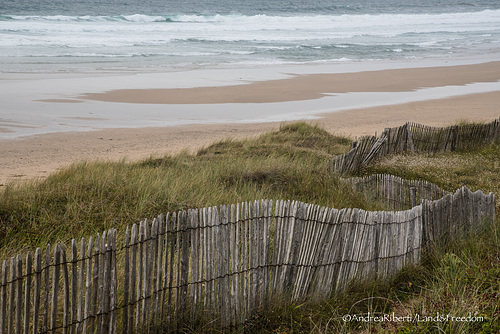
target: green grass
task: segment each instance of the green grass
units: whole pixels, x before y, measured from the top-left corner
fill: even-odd
[[[268,198],[297,200],[336,208],[355,207],[366,209],[380,209],[380,204],[368,201],[341,182],[326,169],[332,157],[350,150],[351,140],[330,134],[319,127],[301,122],[282,125],[279,130],[248,140],[226,140],[212,144],[192,155],[185,152],[174,156],[154,157],[138,162],[111,162],[91,161],[75,163],[43,180],[7,185],[0,195],[0,259],[60,241],[67,242],[72,238],[88,237],[111,227],[121,230],[144,218],[151,218],[160,213]],[[277,300],[235,331],[257,333],[500,333],[500,328],[500,222],[498,218],[494,224],[475,234],[429,253],[421,265],[408,267],[389,282],[353,282],[345,293],[330,296],[327,302],[316,303],[312,301],[292,304]],[[433,155],[409,154],[388,157],[365,169],[363,173],[389,173],[403,177],[428,180],[451,192],[465,184],[472,190],[500,193],[500,145],[492,145],[474,150]],[[434,317],[438,314],[483,317],[482,322],[382,322],[342,321],[344,315],[393,314],[399,316]],[[185,332],[201,332],[196,327]]]
[[[0,198],[0,258],[5,258],[19,252],[59,241],[67,242],[72,238],[88,237],[111,227],[121,230],[142,219],[155,217],[161,213],[262,199],[291,199],[338,208],[354,206],[367,209],[371,206],[351,189],[340,182],[338,178],[327,171],[328,162],[333,156],[349,150],[350,140],[327,133],[321,128],[304,123],[282,124],[279,131],[272,132],[255,139],[237,141],[227,140],[219,142],[202,149],[195,155],[184,153],[136,162],[79,162],[51,175],[46,180],[17,184],[8,184]]]
[[[495,195],[500,194],[500,145],[490,145],[466,151],[449,152],[433,155],[423,153],[415,154],[410,153],[398,155],[393,155],[376,162],[363,170],[359,175],[367,175],[381,173],[392,174],[404,178],[426,180],[436,184],[443,189],[452,192],[461,187],[466,185],[471,191],[481,190],[485,193],[493,192]],[[497,200],[497,212],[500,208],[499,203]]]

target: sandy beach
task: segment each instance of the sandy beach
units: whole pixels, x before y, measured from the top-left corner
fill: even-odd
[[[309,119],[312,113],[316,119],[309,121],[320,125],[331,132],[354,137],[381,132],[386,127],[397,126],[409,121],[435,126],[446,126],[462,119],[474,121],[490,121],[500,116],[500,90],[489,86],[485,91],[459,90],[477,84],[497,84],[500,80],[500,62],[491,62],[482,64],[358,72],[354,73],[320,73],[301,75],[294,75],[284,78],[251,82],[225,83],[223,87],[202,88],[195,87],[147,89],[143,87],[132,89],[121,86],[117,89],[111,85],[99,92],[82,91],[78,94],[53,95],[44,102],[37,101],[37,105],[83,107],[87,104],[105,109],[117,106],[132,105],[140,111],[142,107],[148,108],[153,104],[174,107],[181,104],[213,104],[235,109],[254,108],[288,108],[291,103],[304,109],[303,119]],[[208,124],[191,124],[175,126],[95,129],[91,131],[74,131],[50,133],[0,140],[0,186],[15,181],[43,177],[75,161],[100,159],[133,161],[151,156],[177,153],[183,150],[193,152],[216,141],[228,138],[244,138],[256,136],[270,130],[278,129],[281,122],[258,122],[258,118],[251,122],[231,122]],[[381,92],[376,103],[370,102],[371,107],[361,108],[359,101],[338,108],[325,106],[331,95],[351,94],[351,92],[374,93]],[[0,127],[7,131],[13,126],[30,126],[0,117]],[[69,115],[88,122],[97,121],[101,118],[96,111],[93,116]],[[440,95],[424,94],[426,88],[443,88],[448,93]],[[411,98],[398,99],[400,92],[421,93]],[[323,101],[320,107],[311,104],[311,109],[307,111],[307,100]],[[296,114],[293,119],[301,119],[300,114]],[[70,104],[60,102],[80,102]]]
[[[310,100],[322,98],[330,94],[335,94],[359,92],[406,92],[425,88],[451,86],[460,86],[480,82],[498,82],[500,77],[500,62],[489,62],[475,65],[441,66],[418,68],[394,69],[335,74],[325,73],[296,75],[283,79],[250,82],[246,84],[231,85],[219,87],[203,87],[168,89],[125,89],[111,90],[100,93],[90,93],[79,96],[84,99],[109,102],[153,104],[213,104],[236,103],[267,103]]]

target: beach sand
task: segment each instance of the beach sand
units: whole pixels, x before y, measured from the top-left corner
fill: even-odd
[[[105,92],[83,94],[80,98],[84,99],[108,102],[155,104],[212,104],[235,103],[268,103],[298,101],[318,99],[330,94],[336,94],[358,92],[406,92],[424,88],[428,88],[448,86],[460,86],[480,82],[498,82],[500,78],[500,62],[488,62],[474,65],[440,66],[417,68],[393,69],[347,73],[321,73],[296,75],[283,79],[247,82],[247,84],[241,84],[218,87],[200,87],[169,89],[124,89],[110,90]]]
[[[0,141],[0,185],[21,180],[44,177],[76,161],[102,159],[116,161],[122,159],[133,161],[153,156],[178,153],[183,150],[193,152],[216,141],[231,138],[235,139],[253,137],[265,132],[278,129],[281,122],[262,123],[186,125],[157,128],[109,129],[84,132],[70,132],[36,135]],[[476,82],[495,82],[500,80],[500,63],[488,63],[478,65],[420,69],[407,69],[361,72],[354,74],[309,75],[296,77],[297,81],[280,81],[288,88],[283,90],[277,79],[246,86],[246,94],[252,98],[252,103],[258,103],[262,85],[271,85],[277,90],[263,89],[273,94],[262,94],[262,102],[266,102],[269,95],[281,101],[288,101],[293,94],[293,100],[306,100],[315,94],[323,94],[326,80],[332,85],[335,80],[340,91],[342,77],[350,76],[349,85],[344,91],[396,92],[424,87],[437,87],[453,85],[463,85]],[[500,116],[500,91],[494,91],[446,98],[367,108],[323,113],[320,119],[311,121],[331,132],[352,137],[380,133],[384,128],[402,125],[408,121],[434,126],[447,126],[463,119],[474,121],[492,121]],[[217,89],[217,100],[226,96],[228,101],[235,103],[233,87],[227,90]],[[159,103],[171,103],[163,99],[167,95],[163,92],[157,92]],[[125,95],[139,97],[145,90],[138,90]],[[304,79],[310,90],[300,92],[300,85],[304,85]],[[119,99],[115,102],[135,102]],[[104,91],[100,97],[109,96]],[[211,103],[201,99],[199,103]],[[87,94],[86,98],[97,98]],[[238,103],[249,102],[241,99]],[[335,93],[335,88],[327,91]]]

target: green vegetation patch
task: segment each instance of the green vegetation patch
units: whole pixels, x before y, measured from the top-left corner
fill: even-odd
[[[7,185],[0,197],[0,258],[5,259],[12,255],[60,241],[67,243],[70,239],[90,236],[112,227],[124,231],[125,227],[145,218],[151,218],[161,213],[262,199],[290,199],[337,208],[354,207],[371,210],[380,208],[380,204],[369,202],[343,183],[326,168],[334,156],[349,151],[351,140],[332,135],[317,126],[300,122],[282,125],[280,129],[252,139],[219,141],[192,154],[184,152],[174,156],[154,157],[138,162],[113,162],[91,161],[76,163],[40,181]],[[497,217],[494,225],[428,254],[422,265],[407,267],[391,281],[353,282],[345,293],[331,295],[328,302],[310,300],[291,304],[276,300],[233,332],[269,333],[499,333],[500,327],[500,221]],[[500,193],[500,144],[464,151],[431,155],[423,154],[407,154],[388,157],[363,170],[363,174],[387,173],[406,178],[428,180],[451,192],[465,185],[472,190]],[[430,317],[428,322],[384,321],[345,320],[344,316],[387,315],[402,317],[409,316]],[[432,320],[437,314],[458,317],[474,316],[481,321],[468,322]],[[186,332],[199,332],[201,328],[186,328]]]
[[[264,199],[289,199],[338,208],[354,206],[367,209],[372,206],[327,170],[328,162],[334,155],[348,151],[350,140],[333,135],[318,127],[304,123],[283,124],[280,129],[252,139],[242,140],[225,140],[209,146],[192,155],[185,152],[174,156],[154,157],[138,162],[121,161],[117,162],[86,161],[73,164],[43,180],[17,184],[8,184],[0,198],[0,257],[4,258],[19,252],[59,241],[67,242],[73,238],[88,237],[112,227],[121,230],[142,219],[155,217],[160,213]]]
[[[471,191],[481,190],[485,193],[493,192],[497,197],[500,192],[500,145],[490,145],[465,151],[448,152],[433,155],[424,153],[409,153],[398,155],[391,155],[365,168],[360,175],[368,175],[380,173],[392,174],[403,178],[425,180],[429,181],[448,191],[452,192],[461,187],[466,185]],[[497,212],[500,208],[499,203],[497,200]]]

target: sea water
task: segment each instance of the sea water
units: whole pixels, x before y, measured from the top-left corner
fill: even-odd
[[[494,59],[500,52],[500,1],[494,0],[224,0],[0,0],[0,72],[146,71],[250,66],[259,65],[306,64],[330,63],[481,57]]]

